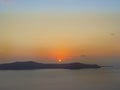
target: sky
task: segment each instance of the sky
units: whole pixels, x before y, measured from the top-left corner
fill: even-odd
[[[23,60],[26,58],[36,58],[41,62],[58,62],[56,61],[61,60],[64,62],[70,62],[81,61],[90,63],[97,62],[95,63],[102,62],[119,62],[120,56],[120,26],[119,28],[120,22],[120,0],[0,0],[0,58],[1,56],[0,62],[4,62],[9,61],[14,58],[25,58],[21,60]]]

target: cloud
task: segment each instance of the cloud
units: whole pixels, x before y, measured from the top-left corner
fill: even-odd
[[[110,33],[111,36],[115,36],[117,34],[113,33]]]
[[[87,55],[83,54],[81,55],[79,56],[81,57],[87,57]]]

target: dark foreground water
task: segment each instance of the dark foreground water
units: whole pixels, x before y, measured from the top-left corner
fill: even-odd
[[[22,71],[0,71],[0,90],[120,90],[120,69],[109,68],[105,68],[103,69],[91,69],[73,70],[61,70],[56,69],[50,70],[40,70]]]

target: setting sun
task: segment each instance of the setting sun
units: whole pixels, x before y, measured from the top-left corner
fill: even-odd
[[[63,61],[60,59],[57,61],[60,63]]]

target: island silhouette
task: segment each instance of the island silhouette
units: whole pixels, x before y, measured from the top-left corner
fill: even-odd
[[[18,62],[8,63],[0,64],[0,70],[28,70],[43,69],[74,69],[72,70],[76,69],[80,69],[95,68],[100,68],[102,67],[96,64],[85,64],[76,62],[72,63],[68,63],[62,64],[63,63],[59,64],[50,64],[40,63],[31,61],[27,61],[25,62]]]

